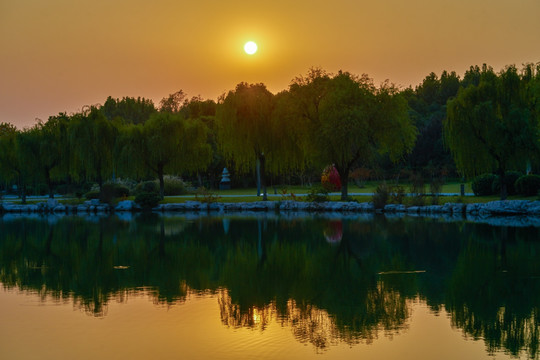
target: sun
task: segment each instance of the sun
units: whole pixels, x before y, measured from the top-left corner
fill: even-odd
[[[252,55],[256,53],[258,48],[258,47],[256,43],[252,41],[248,41],[244,46],[244,50],[248,55]]]

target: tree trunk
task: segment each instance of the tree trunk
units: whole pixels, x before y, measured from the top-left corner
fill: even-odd
[[[160,198],[163,199],[164,199],[164,178],[163,169],[163,165],[159,164],[161,165],[158,165],[158,174],[160,189]]]
[[[45,171],[45,177],[48,190],[49,194],[49,198],[52,199],[54,198],[54,192],[51,179],[50,176],[50,172],[47,168]]]
[[[505,180],[505,173],[504,169],[500,169],[499,172],[500,192],[500,196],[501,200],[506,200],[507,198],[507,188]]]
[[[267,199],[267,192],[265,176],[265,157],[264,153],[261,153],[260,158],[260,167],[261,181],[261,185],[263,193],[263,201],[266,201]]]
[[[21,203],[24,204],[26,204],[26,186],[24,182],[23,178],[20,174],[19,176],[18,183],[18,187],[19,195],[21,199]]]
[[[350,170],[349,167],[342,168],[334,165],[339,174],[341,183],[341,201],[347,201],[348,197],[348,182],[349,174]]]
[[[97,174],[97,180],[99,188],[100,193],[101,193],[103,182],[102,174],[101,169],[101,162],[98,162],[96,170]]]
[[[26,190],[26,186],[24,183],[21,188],[21,199],[22,197],[21,202],[22,204],[26,204],[26,196],[27,198]]]
[[[261,192],[261,184],[260,161],[260,157],[258,154],[256,162],[256,176],[257,192],[257,196],[260,196]]]

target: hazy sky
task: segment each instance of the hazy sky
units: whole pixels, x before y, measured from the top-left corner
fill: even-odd
[[[293,77],[306,73],[310,67],[319,66],[333,73],[341,69],[357,74],[366,73],[378,83],[387,79],[402,86],[417,86],[429,72],[456,71],[460,76],[472,65],[488,64],[499,70],[506,65],[540,61],[540,0],[325,0],[220,1],[208,0],[0,0],[0,122],[10,122],[21,128],[35,123],[35,118],[45,119],[60,112],[78,112],[84,105],[103,103],[107,97],[139,96],[151,99],[158,105],[160,99],[180,89],[192,96],[214,99],[240,82],[264,82],[273,93],[286,89]],[[260,49],[253,57],[243,53],[243,44],[249,40],[256,41]]]

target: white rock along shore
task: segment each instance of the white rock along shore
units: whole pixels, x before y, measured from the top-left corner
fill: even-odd
[[[182,203],[160,204],[151,211],[164,212],[195,212],[199,211],[238,212],[252,211],[259,212],[286,212],[290,211],[299,212],[355,212],[402,213],[414,215],[447,214],[458,215],[503,216],[515,216],[519,215],[540,216],[540,201],[518,200],[495,201],[484,203],[465,204],[459,203],[447,203],[443,205],[413,206],[408,207],[397,204],[388,204],[382,209],[375,209],[372,203],[344,202],[335,201],[319,203],[287,200],[288,201],[264,201],[229,203],[224,202],[204,203],[196,201],[187,201]],[[24,205],[9,203],[0,203],[0,212],[15,213],[71,213],[75,214],[110,212],[132,212],[141,210],[137,204],[130,200],[120,201],[115,207],[101,203],[97,200],[90,200],[78,205],[65,205],[52,198],[43,203]]]

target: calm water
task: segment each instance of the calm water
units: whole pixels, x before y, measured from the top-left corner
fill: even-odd
[[[273,216],[162,216],[155,214],[133,217],[43,217],[5,216],[0,219],[0,359],[256,359],[507,359],[511,358],[540,359],[540,229],[504,227],[429,219],[372,217],[366,215],[342,218]]]

